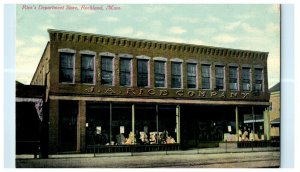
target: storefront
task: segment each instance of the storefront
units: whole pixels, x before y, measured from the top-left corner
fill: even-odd
[[[269,140],[269,119],[268,115],[269,99],[267,75],[267,52],[262,52],[166,42],[142,40],[84,33],[54,30],[49,30],[50,40],[46,47],[31,84],[36,85],[46,85],[46,99],[49,107],[49,151],[53,153],[71,151],[86,152],[90,145],[106,146],[155,145],[176,145],[182,149],[193,147],[198,147],[200,143],[212,141],[219,142],[226,140],[235,142],[253,138],[257,140]],[[260,118],[253,122],[247,122],[249,116]],[[263,127],[259,122],[263,117]]]

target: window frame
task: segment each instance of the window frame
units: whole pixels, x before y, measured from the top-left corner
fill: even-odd
[[[229,90],[232,91],[239,91],[239,67],[237,66],[229,66],[228,72],[228,76]],[[231,89],[231,85],[230,85],[231,83],[231,79],[236,79],[236,89]],[[236,72],[236,78],[232,78],[231,75],[231,69],[232,69],[234,68]]]
[[[149,59],[145,59],[139,58],[137,60],[137,87],[149,87],[150,83],[149,82],[150,77],[149,74],[150,72],[149,68],[149,64],[150,60]],[[140,81],[139,83],[140,80],[138,79],[141,77],[138,77],[142,74],[139,72],[139,61],[142,61],[147,63],[147,68],[146,72],[147,70],[147,76],[146,74],[147,78],[147,85],[139,85]]]
[[[251,67],[245,66],[246,67],[242,67],[242,91],[249,91],[249,93],[252,89],[252,76],[251,78],[252,74],[251,71]],[[244,69],[249,69],[248,76],[249,74],[249,80],[248,78],[249,82],[249,90],[244,89],[244,84],[247,83],[243,81],[245,80],[244,77]]]
[[[75,53],[77,52],[73,51],[59,51],[59,83],[66,84],[75,84]],[[72,59],[72,82],[62,81],[61,74],[62,76],[62,54],[67,54],[71,55]],[[70,69],[69,67],[68,69]]]
[[[254,90],[256,91],[263,92],[264,88],[264,72],[263,68],[254,68]],[[256,77],[257,75],[257,70],[260,70],[261,78],[260,82],[261,80],[261,89],[259,90],[257,90],[256,84],[257,86],[257,81],[258,81]]]
[[[225,66],[223,65],[215,65],[215,89],[223,91],[226,90],[225,79]],[[218,79],[222,79],[222,88],[217,88],[218,83]],[[222,68],[221,69],[223,70],[221,70],[223,73],[222,77],[220,77],[221,75],[219,76],[217,72],[218,69]]]
[[[102,55],[104,54],[100,55],[101,61],[101,65],[100,63],[101,67],[101,76],[100,81],[101,79],[101,85],[114,86],[115,81],[114,77],[115,79],[114,74],[115,76],[114,64],[115,56],[107,55]],[[102,77],[103,75],[103,58],[111,58],[112,62],[111,63],[112,70],[111,73],[112,77],[111,80],[112,78],[111,84],[107,84],[105,83],[104,85]]]
[[[187,84],[187,88],[190,89],[198,89],[198,65],[197,63],[187,62],[186,65],[186,70]],[[193,76],[189,76],[189,71],[188,73],[189,67],[189,65],[194,65],[195,67],[195,75]],[[195,87],[189,87],[189,77],[194,77],[195,79]]]
[[[183,87],[183,74],[182,70],[183,70],[182,68],[183,62],[179,61],[171,61],[171,88],[178,89],[182,89]],[[180,75],[176,75],[176,76],[180,76],[180,87],[174,87],[173,76],[175,76],[173,73],[173,64],[179,64],[180,68]]]
[[[81,69],[80,67],[81,72],[80,81],[82,84],[95,85],[96,77],[96,72],[95,68],[96,70],[95,59],[95,55],[91,54],[81,54]],[[82,64],[83,60],[82,61],[83,56],[91,56],[93,60],[93,79],[92,83],[84,82],[82,80],[83,68]],[[86,68],[85,70],[87,70]]]
[[[212,79],[211,74],[212,76],[211,71],[211,64],[201,64],[201,82],[202,84],[201,89],[204,90],[211,90],[212,86],[211,77]],[[205,77],[203,73],[203,68],[204,66],[208,67],[209,76],[210,77]],[[203,83],[204,79],[207,79],[208,78],[209,82],[208,88],[204,88],[204,84]]]
[[[167,86],[167,69],[166,71],[167,66],[166,65],[166,61],[160,60],[154,60],[154,87],[159,88],[166,88]],[[156,77],[158,73],[156,71],[156,64],[158,63],[163,63],[163,69],[164,73],[163,74],[159,73],[159,75],[164,75],[164,83],[163,85],[165,86],[156,86]]]
[[[129,87],[133,86],[132,85],[133,78],[132,77],[132,68],[133,70],[132,62],[132,58],[131,58],[120,56],[119,59],[119,70],[120,68],[119,73],[120,86]],[[124,86],[121,82],[122,74],[123,71],[124,72],[123,70],[122,72],[122,67],[120,66],[122,66],[121,61],[122,61],[125,60],[129,60],[129,65],[130,69],[129,70],[129,76],[130,74],[129,78],[130,84],[128,85],[124,84]],[[127,73],[125,70],[125,74],[128,73],[128,71]]]

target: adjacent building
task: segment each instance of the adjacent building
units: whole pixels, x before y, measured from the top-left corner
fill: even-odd
[[[46,155],[47,153],[47,148],[48,136],[46,136],[48,126],[47,125],[47,120],[45,120],[43,112],[46,107],[44,103],[45,97],[45,87],[38,85],[25,85],[17,81],[16,82],[16,126],[16,154],[35,154],[36,158],[39,153]]]
[[[88,145],[121,145],[178,144],[183,148],[197,146],[200,142],[210,141],[265,140],[270,139],[269,114],[268,110],[269,104],[267,65],[268,52],[263,52],[197,45],[128,38],[50,29],[49,31],[50,40],[47,44],[30,85],[42,85],[46,87],[45,99],[48,106],[47,114],[49,122],[49,153],[72,151],[85,152]],[[258,125],[253,122],[248,124],[243,122],[249,117],[260,116],[263,120],[262,125]]]
[[[269,93],[270,91],[270,107],[269,109],[271,129],[270,131],[270,135],[273,139],[278,140],[279,140],[280,134],[280,82],[270,88]]]

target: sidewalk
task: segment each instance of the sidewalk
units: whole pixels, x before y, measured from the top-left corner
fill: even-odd
[[[196,149],[169,151],[164,151],[142,152],[128,152],[106,153],[95,153],[95,155],[92,153],[85,153],[57,154],[53,154],[48,156],[49,159],[66,158],[90,158],[95,156],[96,157],[118,157],[127,156],[125,157],[132,156],[145,156],[166,155],[183,155],[204,154],[215,154],[234,153],[238,153],[269,152],[276,152],[280,151],[280,147],[272,147],[250,148],[236,148],[226,149],[218,147],[219,148],[202,148]],[[23,154],[21,155],[16,155],[16,159],[33,159],[34,155]]]
[[[184,151],[172,151],[166,152],[162,151],[158,152],[149,152],[133,153],[133,157],[131,153],[113,153],[97,154],[94,158],[94,154],[72,154],[50,155],[48,159],[36,159],[30,158],[28,159],[16,158],[16,168],[171,168],[177,167],[182,168],[251,168],[264,167],[269,168],[280,167],[280,154],[279,149],[264,149],[260,148],[253,151],[250,149],[241,150],[233,153],[217,152],[216,149],[203,149],[199,150],[199,155],[196,149]]]

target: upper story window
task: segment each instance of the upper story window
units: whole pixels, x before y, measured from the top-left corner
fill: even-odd
[[[127,58],[120,58],[120,85],[123,86],[131,86],[131,59]]]
[[[163,61],[154,61],[155,73],[155,87],[163,87],[167,86],[165,85],[166,81],[165,83],[166,78],[165,69],[165,64],[167,64]]]
[[[224,66],[219,66],[219,65],[215,67],[216,73],[215,72],[216,78],[216,89],[220,90],[224,90]]]
[[[137,77],[137,86],[144,87],[144,86],[148,86],[148,64],[149,60],[143,59],[137,59],[137,66],[138,64],[137,69],[138,70]]]
[[[68,83],[74,83],[75,81],[74,72],[75,62],[74,53],[65,53],[61,52],[60,55],[60,67],[59,78],[59,82]]]
[[[262,85],[263,83],[263,69],[260,68],[256,68],[255,71],[255,90],[258,91],[262,91],[263,89]]]
[[[210,73],[210,65],[204,64],[201,65],[202,79],[202,89],[210,89],[211,84]]]
[[[94,82],[94,55],[90,55],[82,54],[81,57],[81,83],[88,83],[93,84]]]
[[[230,66],[229,69],[229,89],[232,90],[238,90],[238,73],[237,75],[238,68],[236,67]]]
[[[250,67],[243,67],[242,70],[242,75],[243,79],[242,77],[243,83],[243,90],[246,91],[250,91],[251,85],[251,81],[250,83],[251,79],[251,75],[250,71],[251,73]]]
[[[171,76],[172,74],[171,81],[171,87],[174,88],[182,88],[182,69],[181,71],[182,63],[180,62],[171,62],[171,74],[172,72]]]
[[[101,56],[101,83],[105,85],[113,85],[113,57],[107,56]]]
[[[187,87],[190,88],[196,88],[197,86],[197,64],[191,63],[187,63]]]

